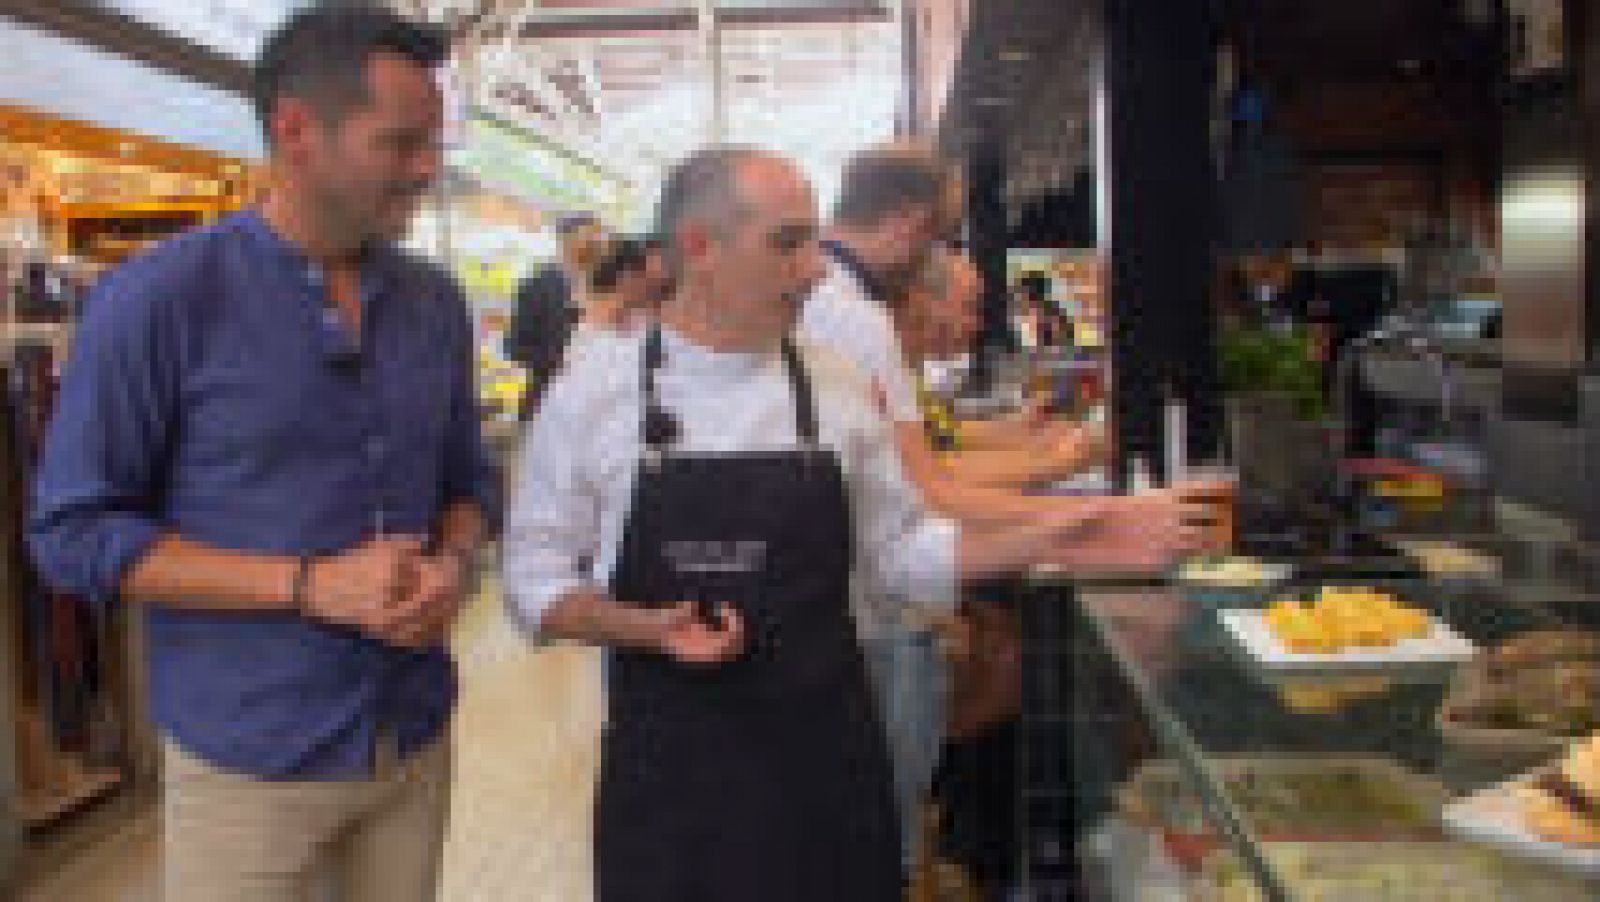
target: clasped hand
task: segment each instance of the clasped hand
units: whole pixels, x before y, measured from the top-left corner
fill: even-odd
[[[319,620],[349,627],[398,647],[423,648],[443,642],[462,607],[470,587],[468,569],[463,556],[454,553],[424,554],[424,540],[414,536],[386,536],[369,540],[340,554],[314,560],[308,573],[302,600],[306,614]]]

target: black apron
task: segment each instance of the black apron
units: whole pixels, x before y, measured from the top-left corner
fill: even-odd
[[[681,664],[661,654],[618,650],[609,673],[609,724],[604,737],[597,809],[596,890],[600,902],[888,902],[902,894],[899,841],[887,753],[870,698],[848,598],[853,549],[847,489],[838,461],[819,444],[810,383],[795,348],[786,341],[782,353],[793,386],[800,449],[701,459],[670,454],[676,424],[658,403],[654,382],[662,357],[659,331],[653,329],[646,342],[644,376],[646,446],[611,588],[616,598],[645,606],[690,601],[733,604],[744,616],[748,650],[732,663],[700,667]]]

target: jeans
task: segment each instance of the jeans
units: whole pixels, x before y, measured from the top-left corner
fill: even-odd
[[[943,741],[948,674],[936,635],[929,629],[896,625],[883,627],[867,640],[869,671],[886,734],[893,773],[895,797],[901,825],[903,860],[908,870],[916,865],[921,843],[922,803],[929,796]]]

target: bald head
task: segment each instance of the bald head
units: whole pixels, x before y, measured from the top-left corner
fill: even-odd
[[[748,146],[726,145],[703,149],[686,158],[670,171],[664,183],[657,210],[656,234],[670,243],[678,236],[687,222],[698,222],[723,234],[747,212],[740,184],[742,171],[750,164],[771,158],[766,152]]]
[[[666,242],[682,299],[695,303],[700,320],[711,321],[735,343],[748,344],[776,340],[790,329],[799,306],[821,274],[815,203],[809,183],[794,164],[779,156],[751,147],[714,147],[696,153],[671,170],[664,186],[656,220],[659,234]]]

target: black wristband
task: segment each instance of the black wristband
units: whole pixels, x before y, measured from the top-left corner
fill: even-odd
[[[307,613],[307,593],[312,566],[314,562],[314,555],[300,555],[297,559],[297,566],[292,585],[291,594],[291,603],[294,610],[303,614]]]

